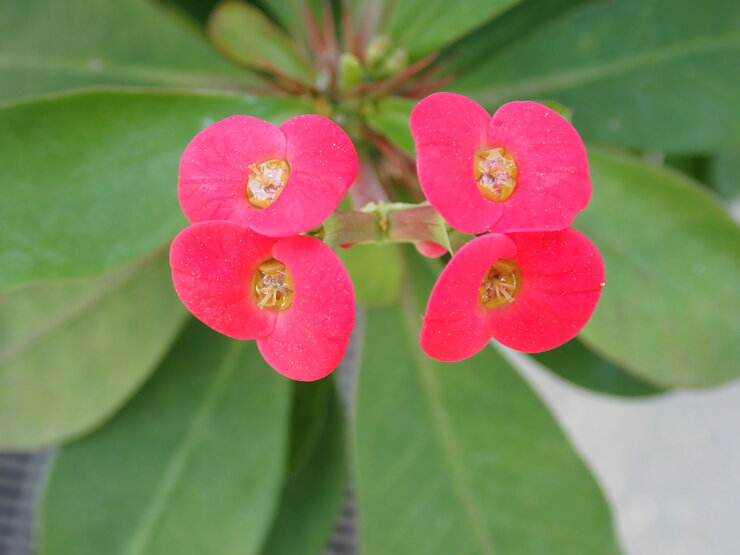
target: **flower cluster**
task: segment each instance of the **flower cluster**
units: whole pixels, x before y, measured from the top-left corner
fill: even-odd
[[[476,103],[460,95],[439,92],[422,100],[411,113],[411,131],[416,143],[418,180],[431,206],[457,231],[479,235],[454,254],[431,293],[421,332],[421,346],[429,356],[446,362],[466,358],[481,350],[492,337],[514,349],[531,353],[554,348],[575,336],[592,314],[603,287],[604,267],[597,249],[582,235],[568,226],[589,201],[591,189],[585,148],[573,127],[555,112],[535,102],[514,102],[504,105],[492,117]],[[191,225],[178,235],[171,246],[170,260],[175,288],[186,307],[200,320],[221,333],[239,339],[254,339],[267,362],[279,372],[296,380],[318,380],[334,370],[344,355],[354,323],[354,296],[349,276],[336,255],[323,241],[302,234],[322,224],[332,214],[358,174],[358,158],[351,140],[339,126],[324,117],[307,115],[291,118],[278,127],[249,116],[234,116],[205,128],[188,145],[180,163],[178,191],[181,206]],[[417,249],[426,256],[439,256],[447,250],[424,237],[416,237]]]
[[[352,142],[338,125],[320,116],[304,115],[287,120],[278,127],[249,116],[234,116],[205,128],[190,142],[180,162],[178,192],[181,207],[191,224],[176,237],[169,252],[174,286],[183,303],[198,319],[221,333],[239,339],[254,339],[267,362],[285,376],[298,380],[314,380],[326,376],[339,364],[348,344],[355,317],[354,296],[349,276],[334,252],[318,239],[299,235],[322,223],[335,209],[357,175],[358,159]]]
[[[569,227],[575,216],[589,201],[591,189],[586,153],[582,141],[570,123],[554,111],[536,102],[511,102],[501,107],[492,117],[478,104],[464,96],[439,92],[422,100],[411,113],[411,130],[416,144],[418,177],[426,197],[451,226],[464,233],[481,234],[459,250],[445,268],[431,293],[421,333],[421,346],[428,355],[442,361],[458,361],[479,352],[492,337],[508,347],[525,352],[539,352],[557,347],[575,336],[590,318],[604,285],[604,267],[599,252],[587,238]]]

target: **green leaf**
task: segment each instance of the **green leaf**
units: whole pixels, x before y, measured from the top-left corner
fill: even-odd
[[[295,43],[260,10],[255,6],[239,0],[223,0],[212,13],[208,25],[208,35],[219,48],[230,58],[250,68],[257,69],[275,68],[283,73],[307,83],[313,82],[311,66],[298,54]]]
[[[64,447],[57,455],[42,503],[39,548],[41,554],[65,555],[136,554],[257,554],[268,529],[279,496],[287,443],[289,382],[264,364],[254,342],[240,342],[226,338],[193,321],[152,380],[105,428],[77,443]]]
[[[279,509],[274,520],[268,540],[262,550],[263,555],[320,555],[324,552],[343,502],[346,470],[343,418],[334,382],[330,377],[316,382],[306,383],[294,382],[291,449],[288,477],[285,484]]]
[[[185,94],[107,91],[77,94],[14,105],[0,110],[0,200],[0,287],[18,281],[93,274],[137,258],[162,245],[187,223],[177,203],[177,168],[182,151],[192,137],[204,126],[234,114],[247,114],[276,122],[311,109],[298,100]]]
[[[577,217],[576,224],[600,249],[606,265],[606,288],[592,318],[580,337],[596,351],[648,382],[668,387],[699,387],[719,384],[740,376],[740,342],[740,313],[737,295],[737,277],[740,273],[740,229],[711,194],[686,177],[668,170],[652,167],[633,159],[597,150],[589,150],[594,193],[590,205]]]
[[[48,446],[85,433],[97,426],[119,408],[156,366],[182,324],[186,312],[172,289],[169,266],[162,251],[101,276],[82,279],[27,283],[5,290],[0,296],[0,447],[4,449],[32,449]]]
[[[387,32],[396,45],[407,48],[412,59],[418,59],[439,49],[479,27],[522,0],[460,0],[453,2],[446,0],[400,0],[390,1],[386,0],[383,4],[388,16]]]
[[[60,2],[53,0],[12,0],[0,2],[0,102],[43,93],[100,85],[159,86],[185,88],[224,88],[244,90],[255,85],[254,77],[223,59],[195,33],[176,20],[177,14],[150,0],[67,0]]]
[[[724,198],[730,201],[735,201],[740,199],[740,146],[733,146],[716,152],[710,161],[709,168],[709,181],[716,191]]]
[[[367,118],[369,125],[377,131],[384,135],[401,148],[413,155],[415,151],[415,144],[410,132],[409,119],[411,111],[418,101],[414,99],[395,97],[386,97],[378,100]]]
[[[347,249],[339,249],[337,253],[350,274],[357,302],[363,304],[374,307],[385,306],[396,303],[399,299],[402,276],[402,269],[403,261],[397,246],[389,243],[374,243],[372,244],[359,244]]]
[[[452,88],[469,95],[493,109],[508,100],[550,98],[575,109],[573,124],[588,138],[641,147],[654,147],[677,152],[706,151],[740,139],[740,116],[736,107],[736,92],[740,86],[740,76],[736,61],[740,55],[740,4],[721,0],[707,0],[699,9],[691,3],[678,3],[671,0],[625,0],[618,2],[594,2],[563,14],[506,47],[490,51],[469,66]]]
[[[414,300],[409,289],[401,307],[366,312],[366,343],[359,375],[354,438],[361,550],[368,555],[391,553],[464,554],[520,553],[525,554],[619,553],[607,504],[587,468],[578,457],[546,407],[506,361],[490,347],[469,360],[454,364],[440,363],[424,356],[417,343],[424,297],[429,290],[417,270],[412,283],[420,300]]]
[[[580,386],[597,392],[627,397],[638,397],[658,394],[664,391],[634,377],[616,365],[600,357],[592,351],[585,347],[581,341],[575,339],[558,348],[545,352],[531,355],[536,361],[562,378]]]

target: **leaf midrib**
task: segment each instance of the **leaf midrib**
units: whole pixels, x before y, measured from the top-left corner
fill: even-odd
[[[231,341],[219,365],[212,373],[212,379],[202,398],[201,402],[181,439],[164,468],[158,485],[153,489],[153,493],[147,508],[143,513],[138,525],[130,534],[130,543],[121,551],[125,555],[140,555],[144,553],[147,546],[152,539],[158,523],[163,517],[167,504],[171,499],[186,469],[188,459],[199,442],[216,405],[223,394],[237,364],[238,358],[244,347],[244,342]]]
[[[105,59],[101,59],[102,66],[98,69],[90,65],[95,61],[95,57],[86,59],[74,58],[57,58],[49,56],[42,57],[32,54],[15,54],[4,53],[0,59],[0,70],[7,69],[14,69],[31,70],[39,72],[64,72],[77,75],[100,76],[111,76],[150,82],[162,85],[196,85],[203,86],[214,85],[242,90],[250,83],[249,79],[233,77],[219,73],[178,70],[167,68],[122,63]]]
[[[413,356],[416,360],[417,375],[433,419],[436,424],[434,429],[438,444],[450,468],[454,489],[468,517],[467,522],[482,555],[492,555],[496,553],[492,539],[486,530],[483,515],[465,471],[465,465],[462,460],[460,447],[456,439],[449,417],[442,401],[442,396],[439,385],[429,359],[424,356],[420,349],[414,349]],[[407,333],[413,336],[412,345],[418,336],[417,322],[419,312],[412,301],[413,293],[408,286],[403,294],[402,311]]]
[[[131,266],[127,272],[123,272],[111,278],[96,290],[94,294],[85,297],[58,313],[56,317],[49,321],[46,326],[33,331],[29,334],[12,343],[0,352],[0,368],[20,356],[52,335],[57,331],[84,316],[91,310],[104,303],[109,297],[122,289],[140,275],[142,271],[156,262],[162,253],[162,249],[158,249]]]
[[[727,47],[740,46],[740,36],[729,34],[724,36],[698,39],[689,42],[673,44],[660,48],[645,51],[638,55],[615,59],[611,61],[598,61],[593,65],[588,65],[569,71],[565,71],[538,78],[510,82],[503,86],[495,88],[488,88],[477,95],[478,101],[491,104],[515,97],[524,98],[571,88],[645,67],[668,62],[680,57]]]

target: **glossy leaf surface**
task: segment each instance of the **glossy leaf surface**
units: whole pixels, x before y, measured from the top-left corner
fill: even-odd
[[[38,94],[99,85],[116,85],[188,88],[242,89],[253,86],[255,78],[224,59],[193,30],[188,29],[175,11],[149,0],[67,0],[60,2],[53,0],[9,0],[0,3],[0,104],[6,101]]]
[[[177,168],[184,147],[201,128],[234,114],[247,114],[278,123],[305,110],[306,106],[297,100],[168,93],[121,92],[108,91],[77,94],[19,104],[0,110],[0,167],[4,168],[0,176],[0,286],[23,280],[86,275],[138,258],[165,243],[187,224],[177,202]]]
[[[63,448],[57,455],[43,501],[39,545],[41,554],[65,555],[136,554],[258,554],[279,498],[287,443],[290,383],[264,364],[254,342],[240,342],[221,336],[193,321],[154,377],[108,426],[81,441]]]
[[[12,287],[0,293],[0,449],[32,449],[55,444],[92,430],[120,407],[158,364],[184,320],[185,311],[171,287],[169,266],[163,251],[102,275],[87,278],[27,283]]]
[[[579,459],[548,410],[516,372],[493,348],[487,348],[475,357],[459,363],[443,364],[423,356],[417,344],[422,306],[407,289],[403,307],[366,311],[366,341],[357,389],[355,446],[361,550],[364,554],[406,553],[445,554],[454,553],[525,553],[530,554],[619,553],[605,500],[586,467]],[[417,273],[413,283],[421,299],[430,284]]]
[[[617,2],[592,2],[562,13],[530,33],[525,29],[508,43],[492,52],[482,40],[475,54],[467,54],[472,61],[451,88],[471,96],[492,110],[502,103],[510,100],[550,98],[574,109],[573,124],[586,138],[684,152],[709,150],[740,138],[740,117],[736,108],[736,92],[740,86],[740,75],[736,61],[740,53],[740,4],[721,0],[713,0],[697,5],[666,0],[651,1],[626,0]]]
[[[593,185],[591,205],[578,216],[575,226],[586,234],[599,248],[606,264],[606,288],[592,318],[580,337],[597,352],[647,381],[667,387],[700,387],[720,384],[740,375],[740,342],[740,313],[738,309],[737,278],[740,273],[740,228],[709,192],[681,174],[649,166],[637,160],[593,149],[589,153]]]

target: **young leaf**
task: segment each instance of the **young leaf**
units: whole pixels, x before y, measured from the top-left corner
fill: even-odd
[[[446,0],[386,0],[383,4],[388,19],[387,32],[397,45],[408,50],[411,58],[415,60],[434,52],[487,22],[522,0],[460,0],[453,2]]]
[[[95,277],[22,284],[0,292],[0,449],[33,449],[51,445],[88,432],[110,416],[148,376],[169,346],[184,319],[185,311],[171,286],[170,272],[165,253],[160,251],[120,269]]]
[[[212,41],[230,58],[252,69],[267,69],[273,67],[288,75],[308,83],[312,82],[312,70],[307,61],[298,55],[295,43],[260,10],[255,6],[239,0],[224,0],[215,8],[210,17],[208,25],[208,34]]]
[[[737,277],[740,273],[740,229],[710,193],[687,178],[674,172],[649,166],[637,160],[592,149],[589,153],[594,188],[591,203],[577,218],[576,224],[600,249],[606,265],[606,287],[593,317],[580,336],[592,348],[644,380],[667,387],[700,387],[720,384],[740,376],[740,342],[740,313],[737,295]]]
[[[187,223],[180,210],[177,199],[177,168],[182,151],[190,139],[204,126],[234,114],[244,113],[278,123],[309,108],[299,100],[186,94],[107,91],[76,94],[14,105],[0,110],[0,202],[0,286],[24,280],[87,275],[133,260],[162,245]]]
[[[270,520],[279,498],[287,441],[290,383],[265,364],[254,342],[237,342],[216,333],[193,321],[149,384],[103,429],[77,443],[64,447],[57,455],[43,500],[38,544],[40,554],[68,555],[133,554],[256,554],[268,531]]]
[[[525,553],[530,554],[619,553],[609,512],[599,488],[542,402],[502,357],[490,347],[469,360],[453,364],[440,363],[424,356],[417,343],[423,306],[408,289],[400,307],[366,311],[366,343],[360,368],[354,434],[361,550],[368,554],[401,553],[447,554],[454,553]],[[415,269],[410,286],[417,289],[420,299],[429,289],[421,284],[429,280]]]
[[[573,123],[585,137],[639,147],[651,147],[680,152],[707,151],[738,140],[740,136],[740,116],[736,107],[736,92],[740,86],[740,76],[736,61],[740,55],[740,21],[737,2],[709,0],[698,9],[690,3],[678,3],[672,0],[624,0],[619,2],[594,2],[566,12],[509,45],[480,55],[450,88],[471,96],[491,109],[508,100],[550,98],[575,109]]]
[[[343,417],[334,381],[331,377],[319,381],[307,383],[294,382],[294,391],[290,456],[287,479],[284,485],[280,506],[274,519],[268,539],[260,552],[264,555],[319,555],[324,552],[343,501],[346,472]]]
[[[100,85],[156,86],[170,88],[204,88],[244,90],[255,86],[255,78],[219,56],[205,41],[176,20],[176,14],[149,0],[67,0],[60,2],[53,0],[8,0],[0,3],[0,103],[37,94]]]
[[[398,146],[402,148],[409,153],[413,155],[415,149],[415,145],[410,132],[409,123],[409,119],[411,111],[418,100],[398,97],[387,97],[378,100],[373,110],[368,118],[368,123],[377,131],[383,134]]]

